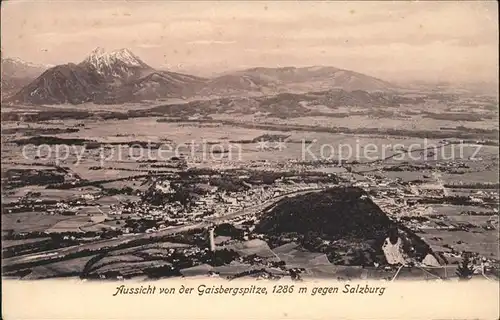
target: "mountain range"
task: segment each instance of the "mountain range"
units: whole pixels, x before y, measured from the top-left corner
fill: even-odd
[[[289,91],[295,88],[299,91],[314,91],[336,89],[341,89],[349,91],[359,90],[372,91],[395,89],[394,85],[385,81],[376,78],[352,71],[332,67],[316,66],[304,67],[298,68],[294,67],[274,68],[264,68],[262,67],[249,69],[233,73],[242,77],[247,77],[260,80],[262,82],[266,82],[284,90]]]
[[[43,73],[48,67],[46,66],[33,64],[17,58],[1,58],[1,77],[2,99],[14,93],[21,88],[27,85],[32,81]]]
[[[16,64],[10,63],[9,59],[2,59],[2,92],[4,92],[4,79],[7,94],[17,87],[18,91],[8,97],[6,101],[31,104],[78,104],[88,102],[111,104],[165,99],[169,98],[218,97],[241,95],[263,95],[287,92],[305,92],[313,90],[321,90],[340,89],[350,91],[358,90],[373,91],[382,91],[393,90],[395,86],[385,81],[356,72],[330,67],[316,67],[254,68],[225,74],[209,79],[186,74],[155,69],[147,64],[128,49],[123,49],[107,52],[100,48],[96,48],[81,62],[77,64],[71,63],[55,66],[44,71],[39,67],[35,68],[26,63]],[[4,74],[4,60],[9,62],[9,66]],[[11,79],[24,79],[16,82]]]

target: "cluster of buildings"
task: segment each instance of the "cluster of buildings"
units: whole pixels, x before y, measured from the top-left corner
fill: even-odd
[[[323,185],[316,183],[306,183],[298,182],[286,183],[278,179],[273,185],[249,185],[249,189],[233,192],[222,190],[209,184],[203,188],[205,192],[196,196],[190,205],[182,204],[178,201],[170,201],[162,205],[155,205],[142,201],[121,201],[117,203],[112,203],[102,209],[111,220],[127,219],[157,221],[156,226],[148,228],[145,232],[156,232],[170,227],[202,222],[209,218],[222,217],[263,203],[277,197],[300,191],[320,188]],[[156,181],[153,186],[155,191],[165,195],[173,194],[175,191],[168,181]],[[70,211],[72,206],[61,203],[57,212]],[[131,229],[122,224],[119,228],[125,233],[133,233]],[[98,196],[87,195],[84,200],[98,199]],[[72,210],[74,215],[79,210]]]

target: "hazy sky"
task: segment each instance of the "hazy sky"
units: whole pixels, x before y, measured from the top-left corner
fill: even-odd
[[[34,63],[53,64],[72,62],[79,63],[95,47],[100,46],[106,49],[129,48],[151,66],[202,74],[258,66],[294,66],[327,65],[354,70],[390,80],[496,81],[498,72],[498,18],[496,2],[435,1],[423,2],[264,2],[250,1],[246,2],[228,1],[223,2],[151,1],[17,1],[2,2],[1,13],[2,49],[4,56],[17,57]]]

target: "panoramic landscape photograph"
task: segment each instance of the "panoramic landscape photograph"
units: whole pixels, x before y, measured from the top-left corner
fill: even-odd
[[[498,281],[500,277],[499,229],[498,10],[496,2],[305,2],[7,1],[1,7],[1,190],[2,278],[8,279],[152,280],[170,278],[268,279],[301,281],[306,279],[456,281],[475,279]]]

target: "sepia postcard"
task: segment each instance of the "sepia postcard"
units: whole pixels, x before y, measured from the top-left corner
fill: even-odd
[[[12,0],[1,4],[1,146],[2,318],[9,319],[499,319],[500,273],[499,230],[499,63],[498,2],[488,1],[87,1]]]

